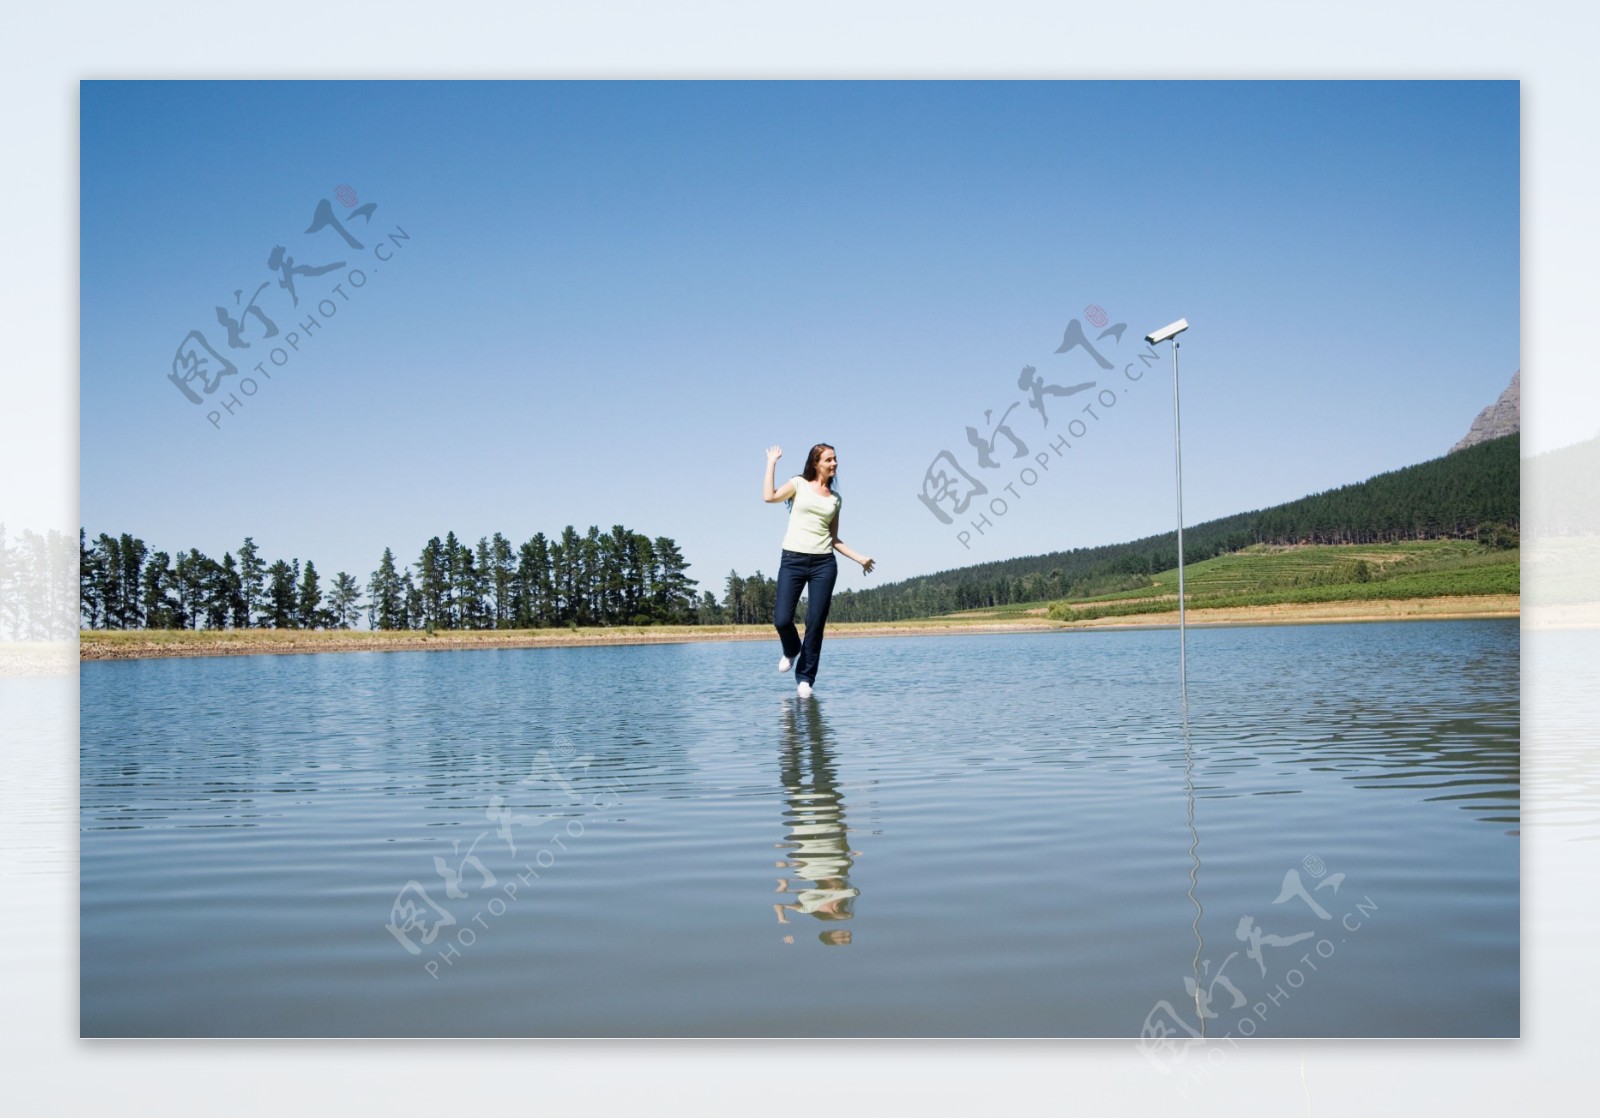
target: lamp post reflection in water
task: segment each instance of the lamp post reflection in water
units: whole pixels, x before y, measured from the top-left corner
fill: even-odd
[[[1201,863],[1198,851],[1198,834],[1195,821],[1195,799],[1193,769],[1193,750],[1186,687],[1180,697],[1182,734],[1184,745],[1184,773],[1187,815],[1187,828],[1190,838],[1189,852],[1191,863],[1187,895],[1195,910],[1192,930],[1196,944],[1189,975],[1185,983],[1194,999],[1201,1039],[1207,1035],[1207,992],[1201,985],[1201,965],[1204,952],[1204,941],[1200,926],[1205,913],[1198,896],[1198,879]]]
[[[777,891],[791,898],[773,905],[779,924],[791,924],[791,916],[805,915],[824,922],[843,922],[853,918],[852,906],[859,892],[849,884],[849,872],[857,852],[850,849],[843,802],[838,786],[831,736],[818,703],[796,699],[786,702],[781,720],[780,773],[786,804],[784,817],[789,833],[776,847],[790,855],[774,865],[787,876],[777,879]],[[843,945],[851,943],[851,930],[837,927],[820,930],[818,938],[824,945]],[[785,943],[793,943],[792,935],[784,937]]]

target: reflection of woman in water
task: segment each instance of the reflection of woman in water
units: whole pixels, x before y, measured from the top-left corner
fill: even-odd
[[[778,672],[794,667],[798,694],[803,698],[811,697],[817,671],[824,629],[837,576],[836,552],[861,564],[864,572],[870,574],[876,561],[857,554],[839,539],[839,517],[842,501],[832,485],[838,468],[835,450],[825,443],[811,448],[802,472],[775,488],[775,469],[782,452],[778,446],[768,447],[763,499],[769,503],[788,502],[790,513],[779,569],[774,624],[783,647]],[[802,643],[793,620],[801,592],[807,593],[806,633]]]
[[[784,709],[780,760],[781,778],[788,806],[784,816],[790,830],[780,848],[788,848],[792,857],[775,864],[781,870],[789,870],[789,877],[778,879],[778,892],[794,895],[792,901],[773,904],[779,923],[789,924],[789,914],[804,914],[828,922],[851,920],[856,891],[847,880],[856,852],[850,849],[828,732],[817,706],[789,701]],[[823,929],[818,938],[825,944],[849,944],[852,938],[848,929]],[[807,886],[794,885],[794,880],[811,883]]]

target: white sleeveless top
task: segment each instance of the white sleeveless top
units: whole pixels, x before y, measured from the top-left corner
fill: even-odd
[[[842,500],[836,492],[826,498],[816,492],[812,484],[800,475],[790,479],[795,489],[787,530],[781,547],[786,550],[811,554],[825,554],[833,551],[832,524],[842,504]]]

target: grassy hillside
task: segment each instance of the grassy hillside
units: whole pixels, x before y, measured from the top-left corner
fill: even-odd
[[[1260,544],[1185,567],[1185,600],[1189,609],[1373,599],[1519,593],[1521,564],[1517,552],[1457,539],[1384,544],[1280,546]],[[1062,621],[1171,611],[1176,603],[1177,572],[1175,567],[1150,578],[1148,585],[1101,595],[1056,601],[1049,605],[1049,617]]]
[[[1260,545],[1357,545],[1377,549],[1420,542],[1455,543],[1479,542],[1514,549],[1520,523],[1520,436],[1513,434],[1429,461],[1276,506],[1187,526],[1184,544],[1186,571],[1200,562]],[[1176,534],[1170,532],[1134,541],[989,562],[834,596],[832,617],[842,621],[879,621],[942,615],[973,609],[994,609],[1048,600],[1079,599],[1148,586],[1153,574],[1176,568]]]

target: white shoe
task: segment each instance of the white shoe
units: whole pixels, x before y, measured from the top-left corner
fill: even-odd
[[[782,656],[779,661],[777,671],[780,673],[788,672],[792,666],[792,660],[786,656]]]
[[[800,698],[811,698],[813,695],[813,689],[811,683],[804,681],[800,681],[797,688],[797,693]]]

